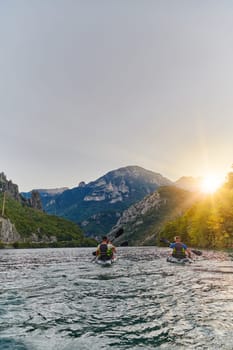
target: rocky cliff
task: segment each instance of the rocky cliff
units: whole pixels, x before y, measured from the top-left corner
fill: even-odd
[[[131,245],[149,245],[151,244],[156,245],[156,239],[161,229],[166,222],[179,216],[197,200],[197,195],[185,190],[177,188],[173,185],[168,187],[161,187],[155,192],[147,196],[142,200],[132,205],[122,213],[116,224],[108,234],[112,238],[114,238],[114,233],[118,231],[120,228],[124,228],[124,234],[114,241],[119,245],[126,241]]]
[[[18,186],[19,185],[14,184],[11,180],[7,180],[7,178],[3,171],[2,173],[1,171],[0,176],[0,192],[7,192],[10,196],[16,200],[20,201],[21,199],[21,197],[19,193]]]
[[[12,243],[20,240],[21,238],[19,234],[16,229],[14,224],[12,224],[10,220],[0,217],[0,241],[3,243]]]
[[[40,195],[38,191],[32,191],[32,194],[29,199],[23,196],[19,193],[18,185],[13,183],[10,179],[9,181],[3,171],[0,174],[0,193],[5,193],[11,197],[13,199],[23,204],[39,210],[43,210],[42,203]]]
[[[163,203],[165,203],[166,199],[161,199],[160,193],[157,191],[150,195],[149,195],[142,200],[131,206],[126,210],[123,212],[116,225],[117,229],[130,223],[133,226],[137,226],[143,223],[143,216],[149,211],[153,208],[158,209],[163,201]]]

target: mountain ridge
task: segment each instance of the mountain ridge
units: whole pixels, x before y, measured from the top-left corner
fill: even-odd
[[[60,216],[70,220],[80,225],[86,234],[91,236],[100,235],[108,232],[118,219],[121,212],[127,208],[132,204],[140,200],[149,194],[155,191],[159,186],[169,186],[173,184],[170,180],[157,173],[151,171],[138,166],[128,166],[112,170],[94,181],[88,183],[82,182],[76,187],[66,190],[59,194],[54,195],[48,194],[41,197],[44,210],[48,213]]]
[[[125,167],[121,167],[110,171],[95,180],[88,183],[81,181],[78,186],[71,189],[64,187],[55,191],[51,190],[39,190],[44,211],[50,214],[59,216],[65,218],[74,222],[82,228],[86,235],[97,238],[103,234],[107,234],[117,222],[123,211],[144,198],[146,196],[152,193],[162,186],[176,186],[187,190],[189,184],[193,186],[195,179],[191,181],[191,177],[183,177],[174,182],[158,173],[143,168],[137,165],[130,165]],[[27,193],[25,198],[31,197]],[[192,186],[191,191],[194,191]]]

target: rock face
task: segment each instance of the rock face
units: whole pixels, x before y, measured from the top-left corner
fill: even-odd
[[[0,192],[6,192],[14,199],[20,201],[21,197],[19,193],[18,186],[19,185],[13,184],[14,183],[10,180],[7,180],[6,176],[2,171],[0,174]]]
[[[128,241],[132,245],[142,245],[151,244],[155,245],[156,238],[161,229],[166,222],[179,216],[192,205],[197,198],[192,192],[177,188],[176,186],[169,186],[165,187],[161,187],[155,192],[147,196],[142,200],[134,204],[124,211],[123,212],[115,225],[108,234],[113,240],[114,234],[122,227],[125,233],[113,241],[118,245],[121,245],[124,241]]]
[[[130,166],[118,169],[110,172],[105,175],[97,180],[88,184],[90,194],[84,197],[84,201],[108,201],[110,205],[118,202],[122,202],[131,196],[133,192],[135,193],[141,190],[144,195],[148,194],[154,191],[157,187],[163,186],[172,185],[172,182],[161,175],[137,166]]]
[[[127,237],[127,232],[133,235],[133,233],[137,231],[144,224],[146,215],[149,212],[153,210],[158,212],[161,206],[162,205],[166,205],[166,199],[161,197],[159,191],[157,191],[147,196],[142,200],[134,204],[124,211],[118,220],[116,224],[108,234],[114,240],[114,235],[120,228],[124,228],[125,232]],[[125,238],[125,233],[116,241],[122,242]]]
[[[35,190],[36,191],[31,191],[33,192],[31,197],[25,198],[20,194],[18,189],[18,185],[14,184],[11,180],[7,180],[6,174],[5,176],[4,172],[0,173],[0,192],[4,192],[12,198],[21,203],[23,203],[35,209],[42,210],[43,210],[42,204],[39,192]]]
[[[159,208],[161,202],[164,202],[164,199],[161,199],[160,196],[159,192],[154,192],[154,193],[146,197],[146,198],[139,202],[131,206],[126,210],[122,213],[122,215],[118,221],[116,227],[121,227],[129,223],[133,223],[136,225],[143,223],[142,217],[150,210],[153,208]]]
[[[31,198],[29,200],[30,203],[32,208],[39,210],[43,210],[42,204],[39,192],[34,190],[33,192],[32,190]]]
[[[0,241],[4,243],[12,243],[20,240],[21,238],[17,231],[15,227],[10,221],[9,219],[5,219],[0,217]]]

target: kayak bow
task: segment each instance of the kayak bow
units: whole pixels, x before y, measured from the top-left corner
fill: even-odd
[[[104,267],[111,266],[116,260],[116,258],[115,258],[104,260],[98,258],[95,260],[95,264],[96,263]]]
[[[181,258],[181,259],[173,257],[174,256],[168,256],[167,258],[167,262],[178,264],[182,264],[182,265],[186,264],[190,264],[194,261],[192,259],[188,258]]]

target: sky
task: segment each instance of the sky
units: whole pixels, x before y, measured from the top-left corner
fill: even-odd
[[[160,174],[174,181],[183,176],[200,176],[210,173],[223,176],[230,171],[233,161],[233,20],[233,1],[224,0],[23,0],[0,0],[0,150],[0,170],[23,191],[42,188],[76,187],[80,181],[91,182],[110,171],[128,165],[137,165]]]

